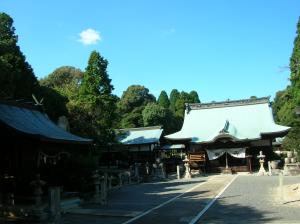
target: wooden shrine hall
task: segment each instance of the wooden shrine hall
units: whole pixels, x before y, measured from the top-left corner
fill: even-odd
[[[282,126],[275,123],[270,102],[268,97],[263,98],[257,98],[241,100],[218,102],[198,104],[186,104],[184,122],[181,130],[175,133],[165,136],[170,143],[177,144],[181,143],[186,145],[187,153],[195,159],[197,154],[202,155],[201,159],[206,158],[205,166],[208,171],[215,172],[220,172],[227,168],[234,172],[243,171],[250,171],[251,167],[255,167],[259,164],[256,157],[260,150],[266,155],[266,160],[271,160],[274,155],[272,148],[272,142],[275,138],[285,136],[291,127]]]
[[[131,165],[137,162],[140,163],[153,162],[155,159],[155,152],[160,144],[160,142],[163,130],[161,126],[152,126],[148,127],[130,128],[124,129],[120,129],[116,130],[118,138],[119,144],[115,146],[113,151],[107,155],[114,158],[107,158],[110,160],[116,160],[120,163],[123,163],[123,165],[127,164],[127,166]]]
[[[8,193],[15,194],[30,195],[32,191],[30,184],[37,174],[41,174],[41,179],[45,180],[48,186],[51,184],[55,185],[55,181],[59,179],[60,173],[55,173],[55,168],[58,163],[70,154],[76,150],[88,152],[92,145],[92,140],[79,137],[68,132],[60,128],[48,118],[46,114],[41,111],[38,107],[31,104],[27,104],[14,101],[1,101],[0,104],[0,188],[0,205],[4,195]],[[52,183],[50,181],[52,175]]]

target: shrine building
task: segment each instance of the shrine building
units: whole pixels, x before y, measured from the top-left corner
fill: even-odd
[[[0,147],[0,204],[5,200],[3,195],[8,194],[16,196],[21,195],[30,195],[31,191],[30,182],[35,179],[36,175],[40,174],[42,179],[47,181],[47,186],[52,185],[61,184],[60,180],[65,180],[62,176],[61,169],[58,171],[59,167],[75,152],[88,153],[92,146],[93,140],[84,138],[72,134],[62,129],[52,122],[44,112],[38,107],[31,104],[14,101],[0,101],[0,132],[1,136]],[[15,196],[17,204],[18,199]]]
[[[168,141],[173,144],[185,144],[186,152],[190,156],[191,160],[197,162],[197,158],[203,157],[201,162],[204,162],[207,170],[213,172],[219,172],[229,167],[233,172],[244,171],[250,171],[257,166],[258,162],[256,157],[260,150],[266,155],[266,160],[272,160],[274,156],[272,148],[272,142],[278,137],[284,137],[290,129],[290,127],[279,125],[275,123],[270,102],[267,96],[262,98],[254,98],[242,100],[193,104],[186,104],[184,122],[181,130],[175,133],[165,136]]]

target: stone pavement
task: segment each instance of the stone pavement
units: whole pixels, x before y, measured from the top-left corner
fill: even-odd
[[[219,176],[215,176],[209,179],[209,181],[200,184],[196,186],[190,191],[183,194],[169,203],[157,209],[153,210],[147,214],[135,220],[130,220],[126,223],[142,224],[161,223],[170,223],[175,224],[186,223],[190,223],[193,219],[228,183],[233,179],[233,175],[221,175]]]
[[[295,202],[281,203],[274,199],[273,189],[278,186],[278,176],[255,176],[249,175],[245,176],[241,175],[215,175],[215,176],[195,178],[190,180],[172,180],[164,182],[160,182],[125,186],[111,193],[109,198],[109,203],[104,206],[90,204],[64,215],[62,220],[64,224],[83,224],[96,223],[115,224],[140,223],[142,224],[153,223],[157,224],[164,223],[174,224],[179,223],[187,223],[191,224],[198,223],[228,224],[259,223],[300,223],[300,218],[299,205],[295,207]],[[284,184],[300,183],[299,177],[284,177]]]
[[[81,208],[72,210],[70,213],[63,215],[62,223],[66,224],[97,223],[148,223],[189,223],[205,206],[234,176],[217,175],[215,176],[194,178],[189,180],[182,179],[180,180],[171,180],[164,182],[148,183],[136,185],[124,186],[120,189],[116,190],[110,194],[108,202],[106,206],[87,204]]]
[[[287,223],[291,224],[294,223],[300,223],[300,208],[292,205],[297,202],[280,203],[274,198],[273,189],[278,186],[278,176],[239,176],[226,190],[221,196],[207,211],[197,223],[228,224],[259,223],[276,223],[280,224]],[[300,178],[295,176],[284,177],[284,184],[300,183]]]

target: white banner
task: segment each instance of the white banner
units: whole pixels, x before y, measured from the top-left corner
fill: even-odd
[[[206,150],[208,155],[209,160],[214,160],[220,157],[226,152],[230,154],[232,156],[236,158],[245,158],[245,148],[225,148],[223,149],[218,149]]]

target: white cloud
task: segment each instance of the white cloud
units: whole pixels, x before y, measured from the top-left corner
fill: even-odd
[[[101,37],[99,32],[93,29],[89,28],[89,29],[84,30],[79,34],[80,38],[79,41],[81,42],[85,45],[89,45],[96,44],[100,41],[101,41]]]

